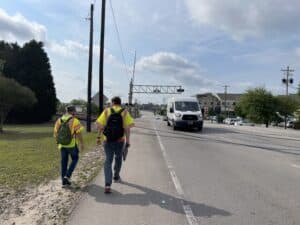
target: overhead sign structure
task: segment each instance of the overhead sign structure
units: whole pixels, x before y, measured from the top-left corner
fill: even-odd
[[[132,93],[136,93],[153,94],[180,94],[185,91],[184,90],[182,87],[182,86],[162,85],[132,85]]]

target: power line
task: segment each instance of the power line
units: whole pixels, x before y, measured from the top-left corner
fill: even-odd
[[[128,69],[125,58],[122,45],[119,31],[115,16],[114,10],[112,5],[112,1],[110,0],[109,0],[110,4],[110,7],[111,9],[114,22],[115,30],[116,28],[117,37],[119,45],[121,52],[123,62],[126,69],[126,72],[130,75],[129,69]]]

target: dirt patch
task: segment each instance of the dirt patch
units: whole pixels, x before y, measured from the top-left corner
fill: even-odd
[[[101,147],[98,147],[87,153],[80,159],[77,167],[72,176],[72,186],[69,188],[62,188],[60,179],[50,181],[46,184],[43,184],[37,187],[29,187],[22,191],[8,190],[0,190],[0,225],[38,225],[42,224],[57,225],[64,224],[68,218],[81,195],[85,190],[90,181],[98,174],[103,165],[104,155]]]

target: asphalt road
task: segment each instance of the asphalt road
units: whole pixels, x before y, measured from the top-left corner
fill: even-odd
[[[300,225],[300,132],[252,127],[236,127],[206,123],[202,133],[181,131],[173,131],[164,121],[154,118],[152,114],[146,112],[142,118],[137,120],[132,136],[132,146],[129,151],[128,160],[123,164],[122,174],[123,184],[113,184],[113,194],[107,196],[103,192],[103,173],[99,175],[83,197],[74,211],[68,224],[88,225],[92,224],[111,225],[184,225],[210,224],[223,225]]]

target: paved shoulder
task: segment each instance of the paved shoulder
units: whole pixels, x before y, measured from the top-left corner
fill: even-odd
[[[123,181],[122,183],[115,183],[112,185],[113,193],[110,195],[105,195],[103,191],[104,178],[102,173],[97,177],[93,184],[90,185],[87,192],[77,206],[67,224],[78,224],[83,225],[87,224],[116,225],[144,225],[149,224],[154,225],[183,224],[187,224],[185,215],[181,204],[181,200],[177,195],[166,165],[160,151],[155,132],[150,122],[145,120],[137,121],[138,127],[133,130],[132,141],[132,146],[129,151],[128,158],[123,165],[121,174]]]

